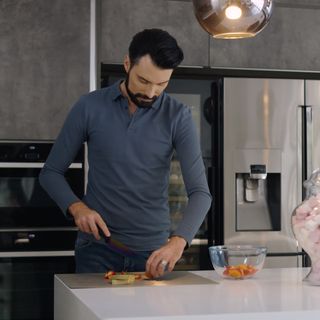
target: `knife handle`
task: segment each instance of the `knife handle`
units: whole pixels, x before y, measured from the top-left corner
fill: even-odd
[[[100,237],[106,241],[104,242],[109,242],[110,241],[110,237],[107,237],[104,233],[102,229],[98,226],[98,230],[99,234]]]

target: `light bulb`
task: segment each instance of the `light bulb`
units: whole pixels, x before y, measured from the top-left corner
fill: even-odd
[[[195,15],[202,28],[216,39],[232,39],[249,38],[255,36],[265,28],[269,22],[273,11],[273,0],[192,0]]]
[[[225,14],[228,19],[235,20],[240,18],[242,14],[242,12],[241,8],[236,5],[231,5],[227,7],[225,11]]]

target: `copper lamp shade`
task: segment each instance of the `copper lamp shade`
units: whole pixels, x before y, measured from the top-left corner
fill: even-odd
[[[193,5],[196,18],[202,27],[215,38],[226,39],[235,39],[252,37],[259,33],[268,23],[271,17],[273,6],[272,0],[193,0]]]

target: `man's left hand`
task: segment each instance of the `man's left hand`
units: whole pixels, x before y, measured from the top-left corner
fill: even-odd
[[[162,276],[167,269],[170,273],[172,271],[176,263],[181,257],[186,244],[186,240],[179,236],[172,236],[166,244],[157,250],[152,253],[147,261],[146,266],[146,273],[150,275],[155,278]]]

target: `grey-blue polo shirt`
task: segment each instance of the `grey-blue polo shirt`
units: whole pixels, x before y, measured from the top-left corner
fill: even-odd
[[[40,175],[40,183],[65,214],[71,204],[80,200],[75,195],[64,178],[64,174],[73,160],[81,145],[86,141],[88,146],[88,159],[89,167],[86,194],[82,200],[91,208],[99,213],[106,223],[113,237],[136,251],[145,251],[154,250],[165,244],[170,234],[170,215],[168,201],[168,190],[170,163],[175,149],[180,163],[188,197],[188,204],[183,213],[183,219],[173,234],[184,237],[189,244],[198,230],[211,204],[211,197],[208,187],[199,142],[190,109],[163,92],[153,105],[147,109],[138,108],[131,116],[128,111],[128,101],[121,93],[118,82],[109,87],[94,91],[81,97],[72,108],[55,143]]]

